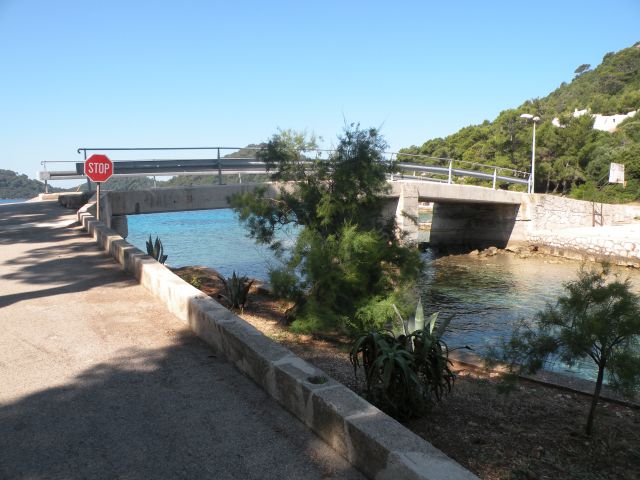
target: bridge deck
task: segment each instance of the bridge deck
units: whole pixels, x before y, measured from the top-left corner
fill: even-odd
[[[218,358],[145,290],[120,271],[116,264],[99,252],[91,238],[73,226],[75,215],[51,202],[0,206],[0,453],[0,479],[34,478],[63,479],[84,478],[119,478],[138,479],[161,478],[271,479],[292,478],[363,478],[330,449],[227,362]]]

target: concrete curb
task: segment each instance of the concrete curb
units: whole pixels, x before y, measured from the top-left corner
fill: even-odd
[[[270,339],[209,297],[133,246],[89,213],[90,204],[78,211],[78,219],[83,229],[91,234],[100,248],[107,252],[128,272],[134,275],[139,282],[165,304],[174,315],[185,322],[201,338],[233,363],[355,467],[369,478],[379,480],[403,479],[420,480],[437,480],[478,479],[475,475],[341,384],[330,378],[321,370],[306,362]],[[314,383],[314,377],[327,378],[324,383]]]

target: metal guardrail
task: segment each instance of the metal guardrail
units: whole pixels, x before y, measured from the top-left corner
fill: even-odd
[[[86,161],[88,152],[133,152],[148,151],[155,152],[178,151],[216,151],[215,157],[203,158],[133,159],[113,159],[115,177],[132,176],[151,176],[210,175],[217,172],[218,183],[223,184],[223,174],[267,174],[266,165],[255,157],[246,157],[236,158],[220,155],[226,151],[259,151],[259,147],[162,147],[158,148],[148,147],[138,148],[79,148],[77,153],[82,153]],[[454,183],[454,178],[467,177],[490,181],[495,190],[498,182],[525,185],[530,185],[530,173],[507,168],[447,158],[431,157],[426,155],[385,152],[389,161],[393,162],[396,172],[390,176],[391,180],[409,178],[415,181],[426,181],[446,183]],[[85,179],[84,170],[84,162],[70,161],[42,161],[43,171],[39,172],[39,178],[46,182],[54,180]],[[73,164],[72,170],[48,170],[47,165],[56,163]],[[322,155],[333,150],[310,150],[310,160],[322,160]],[[419,163],[396,161],[399,157],[403,159],[416,159]],[[406,172],[412,173],[409,177]]]

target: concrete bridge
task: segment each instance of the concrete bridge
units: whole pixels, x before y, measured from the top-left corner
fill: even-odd
[[[640,213],[637,208],[620,205],[605,205],[542,194],[530,194],[475,186],[404,180],[390,182],[389,200],[386,215],[395,216],[399,227],[410,241],[417,241],[418,228],[416,221],[420,202],[434,202],[434,207],[430,238],[431,245],[466,246],[473,248],[484,248],[490,246],[504,247],[510,245],[527,243],[533,234],[548,230],[629,223]],[[228,208],[227,198],[233,194],[252,191],[259,187],[267,188],[267,195],[275,195],[281,186],[275,183],[253,184],[219,185],[153,189],[123,192],[105,192],[101,200],[101,218],[105,223],[123,236],[128,235],[126,215],[179,211]]]

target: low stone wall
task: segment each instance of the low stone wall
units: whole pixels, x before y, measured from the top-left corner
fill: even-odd
[[[529,243],[538,247],[540,251],[547,254],[580,260],[597,261],[607,261],[618,265],[636,267],[640,267],[640,228],[630,230],[628,235],[618,235],[606,234],[611,231],[598,226],[590,229],[573,229],[553,231],[541,231],[529,234]],[[625,227],[617,227],[624,232]]]
[[[537,194],[529,196],[531,223],[531,230],[548,230],[578,227],[592,227],[594,223],[594,208],[596,213],[596,224],[607,226],[632,222],[635,216],[640,214],[640,208],[626,205],[603,204],[580,200],[546,194]]]
[[[83,228],[91,234],[99,246],[108,253],[161,301],[177,317],[187,323],[194,332],[217,351],[224,355],[241,371],[251,378],[283,406],[304,423],[352,464],[369,478],[380,480],[408,479],[415,480],[465,480],[478,478],[418,436],[318,369],[271,340],[215,301],[181,279],[168,269],[125,241],[122,237],[88,213],[88,207],[78,211],[78,218]],[[317,378],[326,378],[324,382],[318,383]]]

